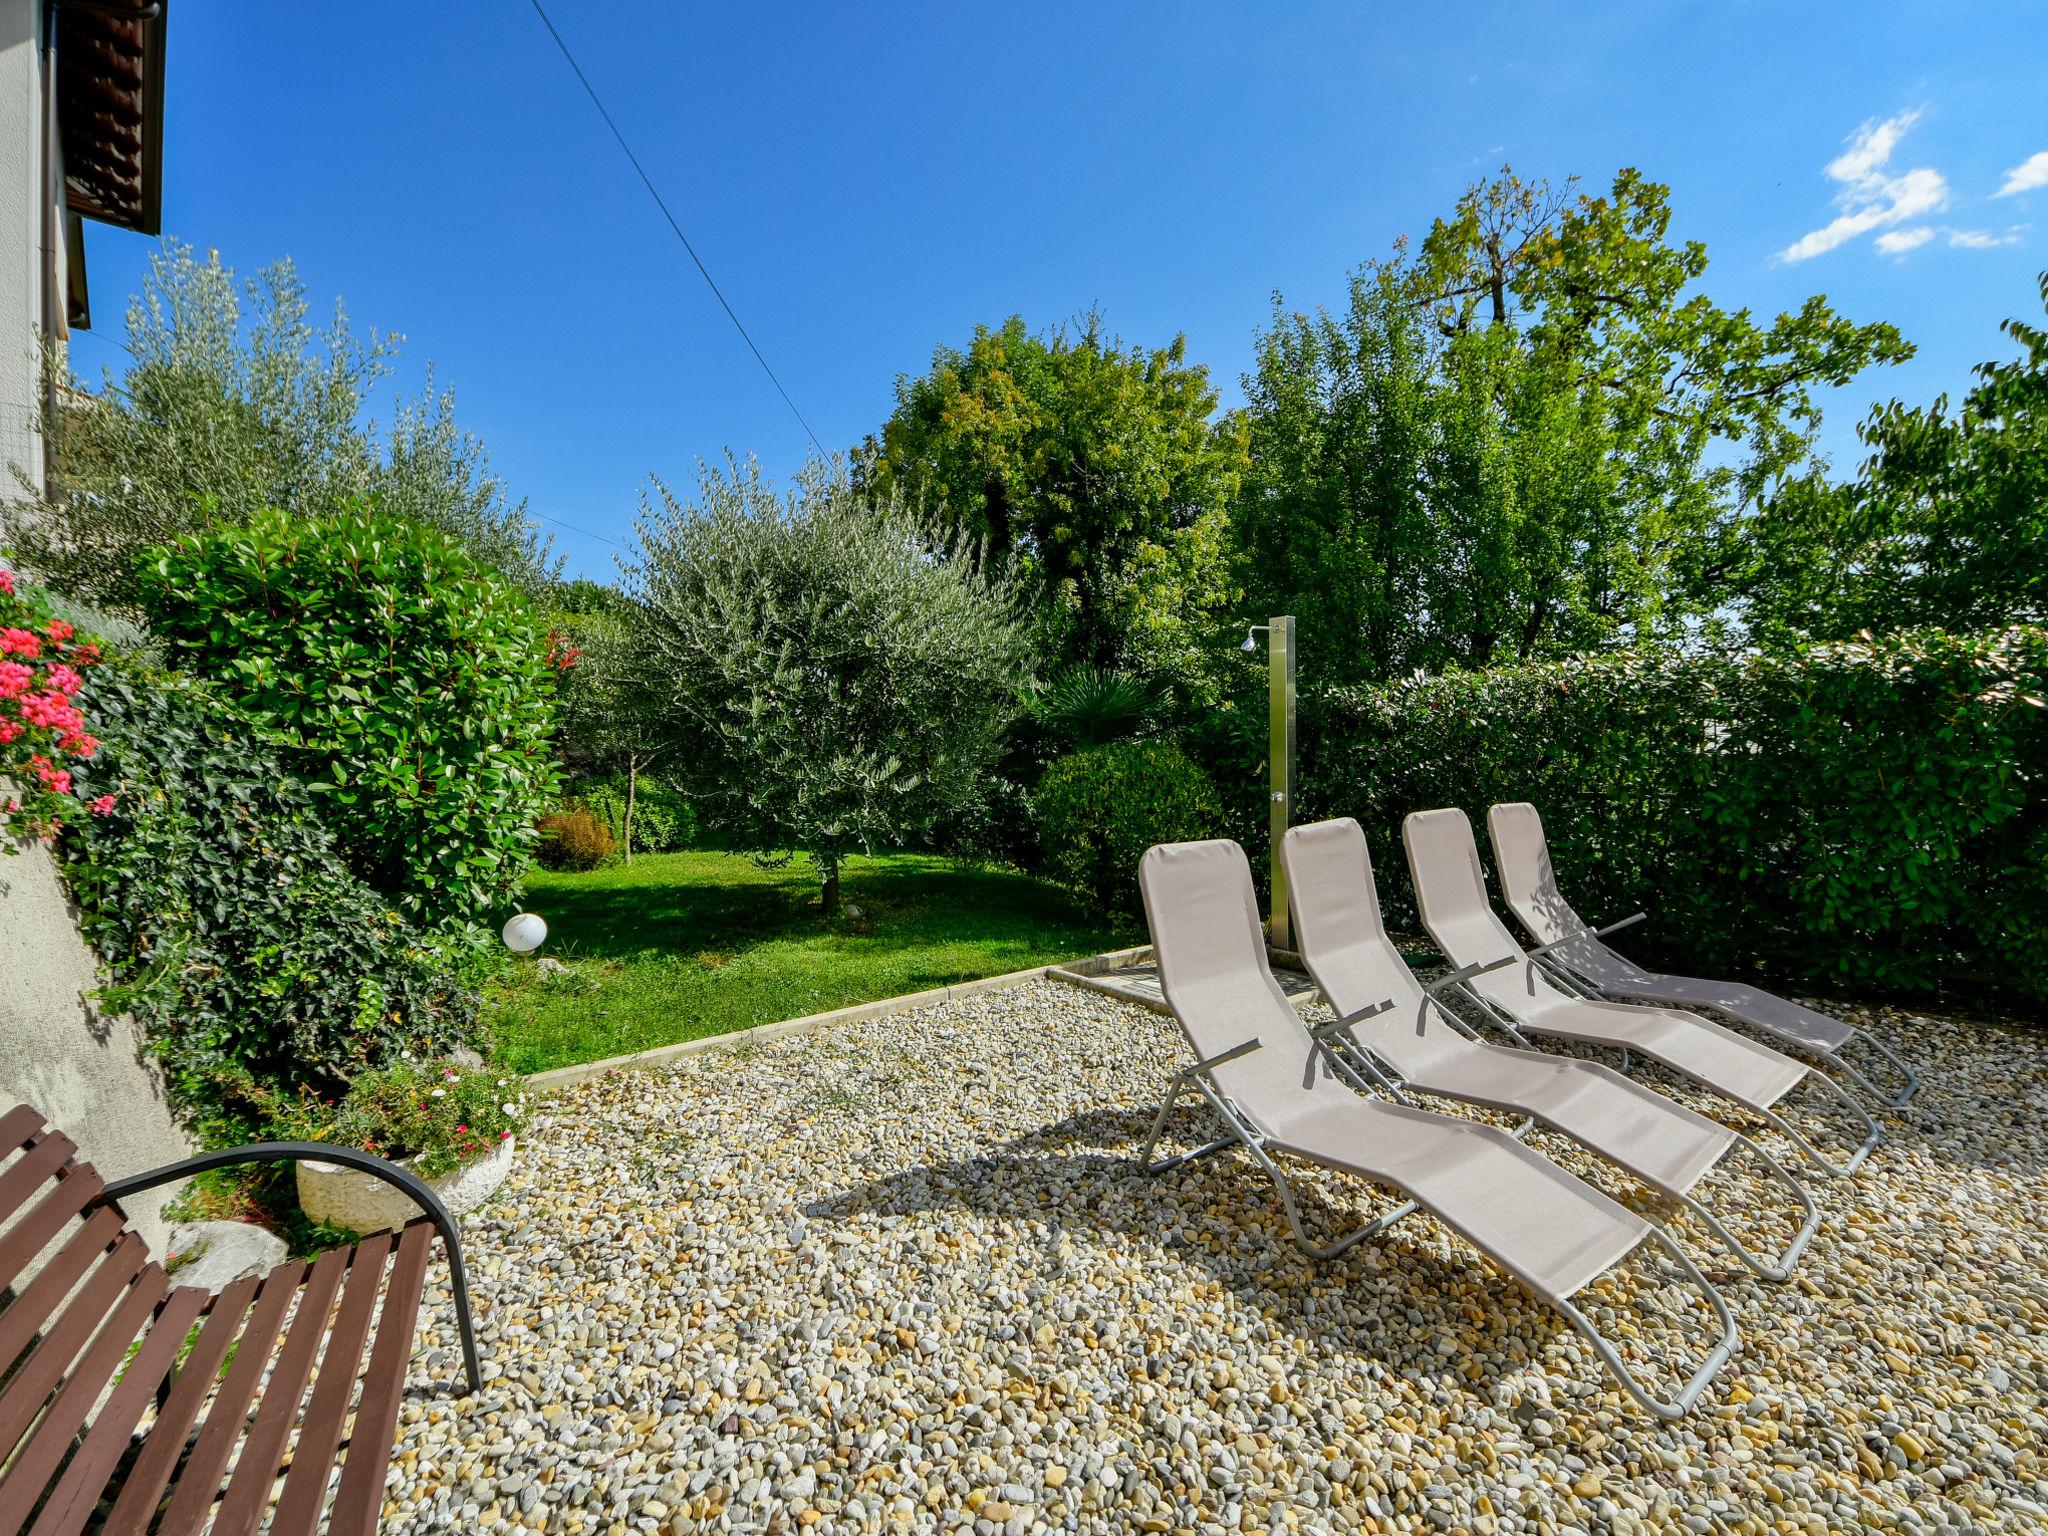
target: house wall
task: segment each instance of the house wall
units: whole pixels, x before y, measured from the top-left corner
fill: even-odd
[[[135,1173],[191,1155],[191,1143],[171,1118],[159,1072],[144,1058],[136,1025],[125,1016],[102,1014],[86,995],[100,984],[94,956],[79,936],[75,916],[51,856],[39,843],[0,857],[0,1109],[27,1102],[74,1139],[84,1155],[107,1177]],[[158,1254],[164,1252],[164,1230],[158,1210],[172,1189],[136,1197],[125,1209]]]
[[[41,0],[0,0],[0,508],[20,495],[15,466],[38,482],[42,472],[41,440],[38,430],[39,337],[42,325],[43,279],[41,256],[45,194],[42,149],[43,102],[39,49]]]

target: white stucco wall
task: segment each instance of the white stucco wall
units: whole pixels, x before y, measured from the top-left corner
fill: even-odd
[[[104,1015],[85,996],[100,984],[94,957],[79,935],[73,913],[50,853],[39,844],[12,855],[0,855],[0,1108],[28,1102],[78,1143],[82,1153],[108,1178],[153,1168],[190,1154],[191,1146],[170,1115],[159,1074],[143,1056],[135,1025],[125,1017]],[[166,1190],[125,1205],[135,1225],[160,1255],[165,1246],[159,1207],[175,1190]]]
[[[42,134],[43,108],[38,44],[41,0],[0,0],[0,508],[20,495],[12,466],[20,466],[34,479],[40,480],[42,459],[37,417],[39,331],[42,323],[43,274],[41,265],[43,190]]]

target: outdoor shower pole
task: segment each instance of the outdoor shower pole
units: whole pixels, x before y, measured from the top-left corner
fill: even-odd
[[[1271,885],[1269,942],[1273,949],[1292,950],[1288,891],[1281,857],[1282,843],[1290,822],[1296,772],[1296,675],[1294,637],[1295,618],[1282,615],[1269,620],[1269,770],[1271,785],[1269,810]]]

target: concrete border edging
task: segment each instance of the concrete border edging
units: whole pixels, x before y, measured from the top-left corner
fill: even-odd
[[[561,1088],[618,1070],[658,1068],[703,1052],[781,1039],[843,1025],[854,1024],[987,991],[1007,989],[1052,975],[1065,981],[1136,963],[1150,954],[1149,944],[1066,963],[1050,964],[947,985],[753,1027],[706,1036],[661,1047],[524,1075],[526,1087],[539,1092]]]

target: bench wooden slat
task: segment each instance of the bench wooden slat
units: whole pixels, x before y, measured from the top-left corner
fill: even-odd
[[[320,1343],[328,1332],[335,1296],[349,1261],[350,1249],[335,1249],[319,1257],[301,1289],[297,1308],[244,1440],[238,1462],[213,1519],[212,1536],[249,1536],[265,1513],[283,1451],[298,1412]]]
[[[0,1115],[0,1154],[11,1148],[24,1148],[40,1133],[45,1124],[43,1116],[29,1105],[17,1105]]]
[[[26,1522],[98,1400],[121,1367],[123,1358],[165,1296],[167,1284],[162,1268],[151,1261],[140,1273],[81,1355],[65,1383],[0,1480],[0,1534],[15,1536]]]
[[[30,1536],[59,1536],[82,1529],[158,1387],[169,1375],[188,1333],[213,1296],[210,1292],[187,1287],[173,1290],[156,1318],[143,1345],[126,1369],[31,1529]]]
[[[0,1395],[0,1462],[7,1459],[96,1328],[145,1264],[145,1244],[133,1232],[126,1234],[111,1256],[88,1278],[75,1297],[26,1358]]]
[[[96,1211],[34,1279],[16,1297],[0,1317],[0,1373],[6,1369],[33,1338],[89,1267],[109,1253],[122,1232],[123,1223],[118,1212],[104,1208]]]
[[[414,1332],[433,1240],[431,1226],[422,1220],[406,1227],[399,1239],[364,1383],[341,1482],[329,1519],[329,1536],[375,1536],[396,1432],[398,1411],[413,1350]]]
[[[178,1368],[171,1390],[109,1514],[102,1536],[137,1536],[146,1531],[183,1452],[191,1428],[203,1406],[261,1282],[252,1276],[234,1282],[214,1299],[195,1345]],[[291,1291],[288,1283],[276,1287],[276,1309],[280,1318]],[[273,1337],[277,1327],[274,1319],[269,1331]],[[252,1336],[258,1324],[251,1322]]]
[[[325,1507],[327,1485],[336,1462],[344,1424],[363,1357],[392,1242],[391,1234],[379,1233],[363,1240],[356,1248],[339,1309],[325,1345],[318,1374],[298,1436],[291,1467],[273,1517],[270,1536],[311,1536]]]
[[[76,1169],[68,1178],[64,1172],[75,1149],[68,1140],[52,1134],[0,1175],[0,1220],[6,1220],[38,1187],[46,1191],[35,1207],[0,1236],[0,1286],[8,1285],[69,1219],[81,1213],[105,1187],[97,1174],[88,1167]],[[8,1188],[8,1180],[17,1180],[18,1187]]]
[[[271,1355],[288,1309],[307,1270],[302,1262],[292,1261],[271,1271],[263,1280],[257,1302],[237,1343],[234,1361],[207,1413],[206,1420],[180,1472],[160,1529],[164,1533],[197,1531],[203,1527],[233,1449],[240,1438],[249,1407]]]

